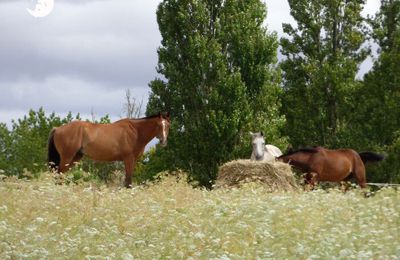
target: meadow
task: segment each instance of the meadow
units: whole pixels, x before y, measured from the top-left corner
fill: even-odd
[[[247,184],[240,188],[207,190],[190,187],[185,181],[177,181],[175,177],[165,177],[159,182],[127,189],[116,186],[109,187],[88,183],[64,185],[55,185],[51,176],[47,174],[37,180],[6,180],[0,182],[0,259],[213,259],[399,259],[400,253],[400,192],[390,188],[381,189],[368,198],[357,188],[344,193],[338,189],[268,193],[258,183]]]

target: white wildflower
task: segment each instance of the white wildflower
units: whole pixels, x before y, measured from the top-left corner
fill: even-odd
[[[44,221],[44,218],[40,217],[38,217],[37,216],[36,221],[40,223]]]
[[[195,235],[195,237],[199,239],[203,239],[205,236],[205,234],[201,232],[197,232]]]
[[[132,260],[135,258],[128,252],[124,252],[126,253],[122,254],[122,259],[125,260]]]
[[[342,249],[339,253],[339,254],[341,258],[345,258],[351,255],[352,251],[349,249]]]

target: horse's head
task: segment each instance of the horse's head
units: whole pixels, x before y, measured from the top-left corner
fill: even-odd
[[[158,127],[157,136],[156,136],[160,141],[161,146],[163,146],[163,147],[167,145],[167,138],[169,133],[170,123],[170,119],[169,112],[165,113],[167,114],[162,114],[161,111],[158,116]]]
[[[254,158],[256,160],[263,160],[264,158],[265,146],[265,142],[263,134],[263,132],[258,132],[254,133],[250,132],[250,134],[252,137],[252,147],[253,151],[252,152],[252,158]]]

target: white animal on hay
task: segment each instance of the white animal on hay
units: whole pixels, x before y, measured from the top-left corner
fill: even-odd
[[[269,144],[265,145],[265,141],[264,137],[263,132],[255,132],[257,133],[249,132],[252,137],[252,146],[253,148],[252,153],[250,158],[251,160],[262,161],[267,161],[271,162],[276,160],[275,159],[283,154],[279,148],[273,145]]]

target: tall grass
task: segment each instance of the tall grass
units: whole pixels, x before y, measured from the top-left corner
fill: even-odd
[[[130,190],[117,188],[93,187],[88,184],[72,185],[55,185],[51,178],[27,181],[10,181],[0,182],[0,259],[61,259],[247,259],[322,259],[331,258],[345,259],[398,258],[400,254],[400,193],[392,189],[382,189],[373,196],[366,199],[358,189],[346,193],[333,189],[329,191],[318,190],[311,192],[269,193],[256,184],[250,184],[238,189],[221,189],[211,191],[193,188],[184,182],[178,182],[170,176],[157,184],[137,187]]]

